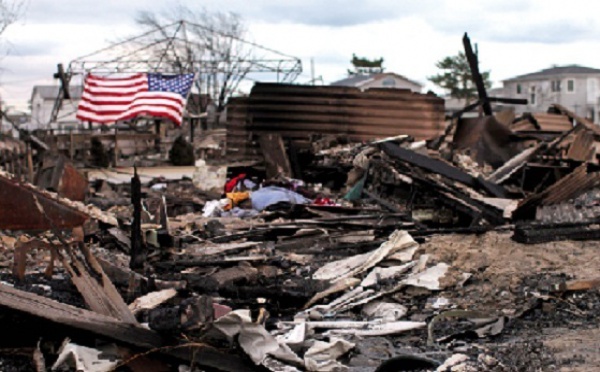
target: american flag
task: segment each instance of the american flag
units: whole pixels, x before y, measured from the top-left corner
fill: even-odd
[[[166,75],[151,73],[141,73],[125,77],[104,77],[88,74],[85,80],[84,89],[76,117],[80,120],[107,124],[144,115],[155,117],[168,118],[177,125],[181,124],[183,112],[185,107],[186,99],[193,81],[194,74]]]

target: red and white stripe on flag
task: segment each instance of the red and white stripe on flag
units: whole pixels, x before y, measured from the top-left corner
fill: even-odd
[[[164,91],[149,91],[148,74],[141,73],[125,77],[104,77],[88,74],[85,80],[84,89],[78,108],[76,116],[78,120],[107,124],[112,124],[117,121],[125,120],[140,116],[160,117],[169,119],[177,125],[181,124],[185,103],[185,99],[180,93]]]

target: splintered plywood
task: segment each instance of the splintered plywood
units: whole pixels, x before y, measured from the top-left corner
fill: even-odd
[[[292,170],[281,136],[277,134],[265,134],[259,136],[260,147],[265,159],[266,167],[266,172],[267,178],[274,178],[278,176],[282,176],[290,178],[292,177]]]

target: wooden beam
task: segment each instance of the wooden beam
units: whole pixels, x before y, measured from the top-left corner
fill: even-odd
[[[487,181],[482,178],[476,178],[458,168],[444,162],[412,151],[391,143],[383,143],[379,145],[385,153],[391,157],[426,170],[440,175],[444,177],[464,184],[473,188],[486,190],[489,194],[496,197],[505,198],[507,194],[506,190],[501,186]]]
[[[32,293],[26,292],[5,285],[0,283],[0,306],[22,312],[57,323],[87,331],[134,346],[146,348],[153,348],[163,346],[162,338],[154,332],[138,325],[122,322],[117,319],[88,310],[61,303]]]
[[[61,258],[63,265],[69,274],[74,284],[83,297],[87,305],[94,311],[104,315],[110,316],[124,322],[137,324],[137,320],[131,312],[113,284],[103,270],[101,266],[82,241],[78,243],[83,257],[80,257],[68,247],[67,251],[68,255],[62,255]]]
[[[527,99],[511,98],[497,97],[488,97],[489,102],[496,102],[500,103],[511,104],[525,105],[529,102],[528,101]]]
[[[469,64],[473,81],[475,84],[478,92],[479,100],[482,104],[483,113],[487,116],[492,116],[492,111],[490,103],[482,76],[480,73],[478,63],[478,57],[473,51],[470,40],[466,32],[463,38],[463,43],[467,60]]]
[[[133,220],[131,234],[130,268],[133,270],[143,268],[146,260],[146,250],[142,241],[141,220],[141,214],[142,208],[141,204],[142,200],[141,187],[141,182],[137,172],[137,167],[134,167],[134,175],[131,180],[131,201],[133,205]]]

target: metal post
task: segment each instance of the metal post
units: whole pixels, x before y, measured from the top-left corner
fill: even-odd
[[[155,142],[155,149],[159,154],[161,149],[161,147],[160,149],[161,141],[161,121],[162,120],[158,119],[154,121],[155,127],[155,135],[156,133]]]

